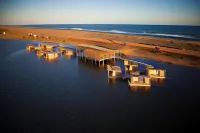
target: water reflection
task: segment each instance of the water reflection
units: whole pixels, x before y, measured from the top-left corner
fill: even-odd
[[[49,58],[46,59],[44,58],[47,62],[51,63],[55,63],[59,60],[57,59],[47,59]]]
[[[70,55],[65,55],[65,59],[70,60],[71,60],[72,56]]]
[[[150,93],[150,88],[152,87],[148,86],[132,86],[130,87],[129,87],[132,92],[139,92],[146,93]]]
[[[118,79],[115,78],[108,78],[108,83],[111,84],[116,84],[116,80]]]
[[[30,53],[34,50],[26,49],[27,52]]]
[[[159,85],[164,86],[165,84],[165,80],[167,79],[163,78],[151,78],[151,84],[154,85]]]

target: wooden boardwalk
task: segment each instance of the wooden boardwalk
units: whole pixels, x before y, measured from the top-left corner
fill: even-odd
[[[137,61],[127,58],[122,57],[120,56],[116,56],[116,58],[123,60],[129,60],[127,61],[139,64],[144,65],[148,67],[152,67],[154,66],[146,63],[145,63]]]

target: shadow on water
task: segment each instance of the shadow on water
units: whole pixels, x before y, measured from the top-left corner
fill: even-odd
[[[150,88],[152,87],[149,87],[145,86],[147,87],[140,86],[142,87],[136,86],[132,86],[128,88],[132,91],[130,92],[139,93],[150,93]]]
[[[167,79],[157,78],[151,78],[151,83],[152,85],[165,86],[165,83]]]

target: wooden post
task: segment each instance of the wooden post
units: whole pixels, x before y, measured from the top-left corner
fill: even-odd
[[[86,51],[84,58],[85,56],[85,63],[86,61],[87,55],[88,53]]]
[[[114,55],[114,64],[115,62],[115,53]]]
[[[96,50],[95,52],[95,65],[96,63]]]
[[[80,53],[81,49],[78,49],[78,55],[80,58]]]

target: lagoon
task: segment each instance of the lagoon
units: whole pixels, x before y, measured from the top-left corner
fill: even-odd
[[[149,90],[142,89],[134,90],[129,88],[127,81],[121,80],[109,81],[107,77],[107,72],[105,68],[96,66],[92,63],[86,62],[75,57],[67,58],[64,56],[59,57],[58,61],[54,62],[48,62],[42,58],[38,58],[35,53],[26,51],[26,46],[29,41],[7,40],[0,39],[0,44],[0,74],[0,97],[1,119],[5,131],[26,132],[115,132],[123,132],[128,130],[132,132],[137,131],[143,132],[156,131],[160,132],[165,131],[172,131],[175,129],[182,129],[189,123],[193,123],[191,119],[197,119],[198,113],[198,108],[200,101],[199,79],[200,69],[185,67],[138,58],[132,58],[138,61],[154,65],[157,68],[166,69],[167,74],[167,78],[163,84],[153,84]],[[116,64],[122,64],[118,60]]]

